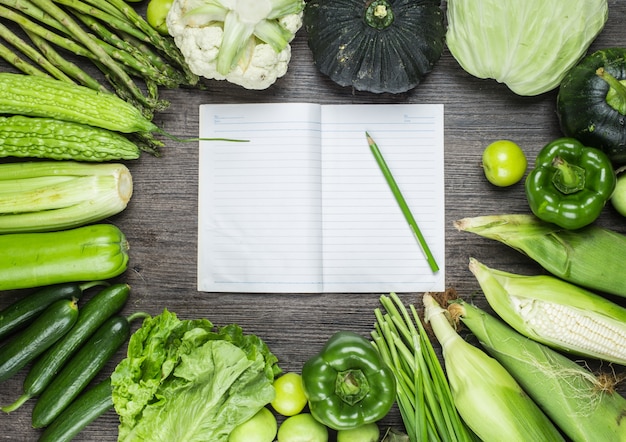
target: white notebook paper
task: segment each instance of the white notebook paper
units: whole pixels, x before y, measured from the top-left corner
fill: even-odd
[[[218,137],[250,140],[244,143],[200,141],[199,163],[198,290],[213,292],[282,293],[368,293],[444,291],[445,281],[443,105],[398,104],[384,105],[324,105],[304,103],[280,103],[276,104],[213,104],[200,106],[200,137]],[[366,131],[373,137],[386,161],[440,269],[433,274],[418,242],[414,236],[369,148],[365,135]]]

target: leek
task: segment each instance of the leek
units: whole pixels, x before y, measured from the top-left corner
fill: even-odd
[[[499,241],[525,254],[555,276],[586,288],[626,297],[626,272],[624,272],[624,262],[626,258],[626,236],[593,224],[574,231],[566,230],[552,224],[546,223],[531,215],[522,214],[518,215],[506,214],[461,219],[453,223],[458,230],[470,232]]]
[[[487,352],[501,363],[520,385],[566,435],[574,442],[597,440],[606,441],[626,441],[626,399],[612,389],[614,383],[608,383],[567,357],[518,333],[499,319],[474,306],[458,299],[448,307],[452,317],[460,319],[469,329]]]
[[[43,161],[31,162],[8,163],[0,165],[0,233],[42,232],[67,229],[102,220],[123,211],[126,207],[132,195],[133,186],[131,173],[125,165],[113,163],[83,163],[68,161]]]
[[[425,310],[425,318],[431,325],[436,336],[442,347],[445,366],[455,405],[467,425],[485,442],[506,440],[515,441],[560,441],[564,440],[559,431],[537,405],[523,390],[511,375],[498,361],[464,340],[453,328],[447,315],[447,311],[438,304],[431,295],[426,294],[423,299]]]
[[[526,276],[514,274],[490,268],[471,257],[469,267],[478,281],[491,307],[509,325],[525,336],[542,343],[573,354],[615,362],[626,366],[626,309],[602,297],[577,286],[549,275]]]

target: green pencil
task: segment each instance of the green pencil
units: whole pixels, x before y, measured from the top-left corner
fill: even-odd
[[[365,134],[371,150],[385,178],[411,229],[418,241],[426,257],[432,271],[437,272],[439,268],[416,222],[394,178],[381,153],[377,145],[369,134],[366,132]]]

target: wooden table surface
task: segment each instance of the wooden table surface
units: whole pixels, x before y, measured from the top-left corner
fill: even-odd
[[[533,97],[519,97],[495,81],[477,79],[464,72],[447,50],[423,83],[408,93],[396,95],[363,93],[338,86],[317,72],[307,45],[305,33],[302,29],[292,43],[292,60],[287,74],[266,91],[251,91],[223,82],[211,81],[207,91],[187,90],[162,91],[162,97],[171,100],[171,108],[155,116],[155,122],[166,131],[181,137],[196,136],[198,132],[198,107],[204,103],[287,102],[350,103],[443,103],[445,107],[445,178],[446,286],[455,288],[462,297],[472,297],[482,308],[487,306],[477,282],[468,269],[468,259],[473,256],[492,267],[523,274],[536,274],[542,272],[538,265],[504,245],[467,233],[456,232],[452,222],[463,217],[503,213],[529,213],[522,183],[503,189],[492,186],[485,180],[480,164],[482,149],[493,140],[507,138],[517,142],[524,148],[531,166],[537,152],[548,142],[561,135],[555,111],[556,91]],[[368,336],[374,324],[373,310],[378,306],[381,293],[361,294],[273,294],[201,293],[196,290],[198,144],[167,141],[161,158],[144,154],[139,160],[128,163],[134,178],[134,194],[127,210],[109,220],[122,229],[130,243],[130,263],[127,271],[116,280],[131,284],[132,294],[124,313],[142,311],[158,315],[165,307],[183,319],[206,317],[217,325],[236,323],[265,340],[277,356],[284,371],[300,371],[304,362],[317,351],[329,336],[338,330],[351,330]],[[590,49],[626,45],[626,1],[609,0],[609,21]],[[39,433],[30,427],[32,400],[14,413],[0,415],[0,440],[35,441]],[[84,430],[76,440],[87,441],[115,441],[117,437],[117,418],[112,410]],[[25,370],[0,386],[0,405],[12,402],[20,393]],[[598,223],[626,234],[626,221],[607,205]],[[403,428],[398,412],[395,407],[381,425]],[[402,298],[408,303],[420,304],[421,293],[402,293]],[[0,309],[15,300],[19,292],[0,295]],[[8,64],[0,64],[0,70],[9,70]],[[120,350],[115,363],[125,355]],[[113,361],[105,370],[114,370]]]

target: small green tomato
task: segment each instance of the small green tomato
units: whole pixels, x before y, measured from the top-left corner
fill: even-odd
[[[166,18],[173,2],[173,0],[150,0],[147,6],[146,13],[146,19],[149,24],[162,35],[169,35],[166,22]]]
[[[483,152],[482,159],[482,166],[487,180],[494,185],[500,187],[505,187],[510,186],[520,181],[526,172],[527,166],[527,159],[522,149],[515,143],[509,140],[498,140],[487,146]]]
[[[337,442],[379,442],[380,433],[379,426],[375,423],[370,423],[352,429],[342,430],[337,431]]]
[[[307,404],[307,399],[304,392],[301,375],[294,372],[288,372],[276,379],[273,384],[276,392],[275,399],[270,403],[276,412],[284,416],[292,416],[301,412]]]
[[[236,427],[229,436],[228,442],[273,442],[277,432],[277,422],[275,417],[271,411],[264,406],[260,411],[255,414],[251,419]]]
[[[302,413],[287,418],[281,425],[278,430],[278,442],[328,442],[328,430],[324,425],[320,423],[309,413]]]
[[[626,217],[626,174],[621,172],[618,176],[615,189],[611,198],[611,202],[614,207],[619,214]]]

